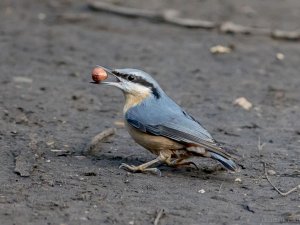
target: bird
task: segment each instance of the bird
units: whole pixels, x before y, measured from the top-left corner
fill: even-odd
[[[232,156],[222,148],[207,130],[192,116],[188,113],[166,94],[155,79],[149,74],[141,70],[128,68],[122,69],[111,69],[100,66],[111,77],[113,77],[113,81],[109,81],[101,82],[100,84],[116,87],[122,91],[125,97],[125,103],[123,109],[124,123],[127,130],[134,141],[155,155],[155,159],[137,166],[123,163],[119,167],[131,172],[149,172],[161,175],[161,171],[152,165],[159,163],[163,163],[169,166],[176,167],[191,165],[197,166],[190,160],[194,157],[204,157],[213,159],[217,161],[229,171],[235,172],[239,171],[239,167],[234,161]]]

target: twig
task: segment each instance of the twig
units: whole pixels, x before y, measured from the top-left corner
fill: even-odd
[[[292,31],[274,30],[270,28],[263,28],[251,27],[233,23],[234,22],[228,21],[223,23],[219,23],[211,21],[203,20],[199,19],[185,18],[180,17],[180,12],[176,10],[168,9],[162,11],[158,11],[142,9],[128,7],[124,6],[120,6],[100,1],[90,0],[92,1],[88,3],[88,7],[92,10],[97,11],[104,11],[110,13],[116,14],[122,16],[136,18],[141,18],[158,21],[175,25],[188,28],[211,29],[217,29],[223,33],[238,34],[251,35],[249,34],[260,35],[265,35],[275,39],[290,41],[300,41],[300,31],[296,30]]]
[[[249,27],[239,25],[229,21],[225,22],[220,25],[220,31],[224,33],[233,33],[250,34],[252,33],[252,29]]]
[[[196,28],[211,29],[216,28],[217,24],[211,21],[202,20],[189,18],[181,18],[180,16],[180,12],[176,10],[168,9],[170,10],[164,10],[162,14],[162,17],[164,21],[165,22],[175,25],[181,26],[189,28]]]
[[[221,191],[221,187],[222,188],[224,182],[223,181],[219,187],[218,193],[222,192]]]
[[[292,41],[299,41],[300,39],[300,31],[287,31],[279,30],[275,30],[271,32],[271,37],[275,39],[285,40]]]
[[[92,140],[90,144],[92,146],[93,146],[104,140],[106,138],[110,136],[115,134],[115,129],[113,128],[109,128],[105,130],[95,136]]]
[[[245,34],[243,35],[258,34],[266,35],[270,34],[271,30],[272,29],[264,28],[258,28],[246,26],[234,23],[230,21],[225,21],[227,22],[222,23],[219,28],[221,32],[225,33],[234,34]]]
[[[88,7],[93,10],[98,11],[105,11],[111,13],[120,15],[128,17],[140,17],[150,19],[157,19],[161,17],[159,13],[154,11],[141,9],[125,7],[126,6],[119,6],[108,3],[103,2],[99,1],[88,2]]]
[[[282,192],[273,184],[268,176],[266,169],[266,164],[267,163],[263,162],[264,170],[264,174],[267,180],[274,189],[282,196],[286,196],[295,191],[298,189],[300,189],[300,185],[298,185],[295,187],[286,192]]]
[[[264,146],[265,146],[266,143],[261,143],[261,139],[259,135],[258,140],[258,142],[257,147],[259,152],[261,152],[262,151]]]
[[[97,146],[107,138],[115,134],[116,130],[115,128],[108,128],[95,136],[87,146],[83,153],[85,154],[89,154],[94,155],[96,154]]]
[[[191,28],[195,28],[212,29],[216,27],[216,25],[214,22],[196,19],[186,18],[180,18],[180,13],[176,10],[172,10],[168,9],[161,12],[150,10],[141,9],[133,8],[122,6],[118,6],[111,4],[98,1],[88,2],[88,7],[93,10],[98,11],[103,11],[127,17],[137,17],[152,20],[157,20],[162,22],[169,23],[175,25]]]
[[[160,209],[159,212],[158,212],[156,217],[154,221],[154,225],[158,225],[159,221],[164,214],[165,214],[165,210],[164,209]]]

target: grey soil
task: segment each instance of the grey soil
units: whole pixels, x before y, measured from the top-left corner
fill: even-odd
[[[300,42],[276,41],[264,36],[250,35],[246,36],[221,34],[215,30],[188,29],[141,19],[126,18],[102,12],[91,12],[84,1],[55,0],[47,1],[28,0],[24,1],[0,1],[0,8],[0,138],[1,142],[0,173],[0,224],[153,224],[158,212],[163,208],[165,212],[158,224],[249,224],[300,223],[300,194],[299,190],[285,197],[280,196],[266,180],[262,162],[267,162],[267,169],[277,172],[269,177],[281,190],[286,191],[299,184],[300,108]],[[123,96],[119,90],[90,84],[90,71],[96,64],[116,68],[130,67],[142,69],[152,74],[170,96],[204,124],[207,129],[237,157],[242,169],[240,173],[231,174],[223,170],[216,170],[217,163],[207,159],[195,159],[200,169],[188,168],[175,169],[160,165],[162,177],[149,174],[132,174],[117,168],[122,163],[138,165],[155,157],[132,141],[124,128],[114,123],[122,119]],[[183,15],[220,22],[228,20],[246,25],[269,27],[288,30],[299,29],[300,13],[300,4],[299,0],[233,1],[190,1],[184,4],[178,0],[140,2],[135,0],[125,3],[131,7],[157,9],[176,8],[183,11]],[[110,127],[117,127],[116,135],[99,146],[99,151],[92,155],[82,155],[91,139],[100,132]],[[236,46],[231,54],[212,55],[208,49],[219,44]],[[245,97],[254,105],[249,112],[231,103],[238,97]],[[281,61],[276,59],[276,53],[283,53],[286,57]],[[266,145],[259,151],[257,145],[259,138]]]

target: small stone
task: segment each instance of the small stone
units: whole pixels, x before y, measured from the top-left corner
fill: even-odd
[[[269,170],[266,172],[270,175],[275,175],[276,173],[277,172],[273,170]]]
[[[285,56],[283,53],[277,53],[276,55],[276,59],[281,61],[284,60]]]
[[[48,146],[50,146],[54,145],[55,142],[53,141],[50,141],[46,142],[47,147]]]
[[[80,220],[85,221],[89,220],[85,217],[80,217]]]
[[[250,110],[252,107],[253,106],[251,102],[249,101],[244,97],[239,97],[241,98],[237,98],[233,103],[234,105],[238,105],[244,109],[246,110]]]
[[[213,54],[223,54],[230,53],[232,52],[232,48],[225,46],[219,45],[215,45],[217,46],[214,46],[210,48],[210,52]]]
[[[241,183],[242,182],[241,178],[237,178],[236,177],[235,182],[237,182]]]
[[[205,193],[205,190],[203,189],[201,189],[197,192],[202,194]]]
[[[38,16],[37,16],[39,20],[45,20],[46,18],[46,14],[42,13],[38,13]]]
[[[13,77],[13,81],[17,83],[31,83],[34,81],[30,78],[18,76],[15,77]]]

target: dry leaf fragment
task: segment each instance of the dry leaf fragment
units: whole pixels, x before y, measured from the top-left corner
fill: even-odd
[[[236,177],[235,182],[241,183],[242,182],[241,178],[237,178]]]
[[[281,61],[284,60],[285,56],[283,53],[277,53],[276,55],[276,59]]]
[[[114,122],[114,126],[115,125],[120,128],[124,128],[125,126],[125,125],[124,121],[123,121],[118,120]]]
[[[238,34],[251,34],[251,29],[252,28],[248,27],[242,25],[236,24],[232,22],[228,21],[229,22],[225,22],[221,24],[220,28],[221,32],[227,33]]]
[[[270,169],[271,170],[269,170],[266,172],[270,175],[276,175],[276,172],[275,171]]]
[[[204,189],[200,189],[198,192],[202,194],[206,192],[205,191]]]
[[[298,31],[288,31],[278,30],[274,30],[273,32],[272,30],[271,36],[272,38],[277,39],[293,41],[297,41],[300,40],[300,31],[296,30]]]
[[[213,54],[224,54],[231,53],[233,49],[231,47],[219,45],[215,45],[217,46],[214,46],[210,48],[210,52]]]
[[[48,146],[51,146],[55,144],[55,142],[53,141],[50,141],[46,142],[47,147]]]
[[[252,103],[248,101],[245,97],[239,97],[241,98],[237,98],[233,103],[234,105],[238,105],[244,109],[246,110],[250,110],[252,107]]]
[[[180,12],[176,10],[170,9],[166,9],[168,10],[164,10],[162,14],[162,18],[167,22],[172,24],[190,28],[197,28],[212,29],[216,27],[216,25],[214,22],[203,20],[188,18],[184,18],[180,17]]]
[[[15,76],[17,77],[13,77],[13,81],[17,83],[32,83],[33,81],[31,78],[19,76]]]

